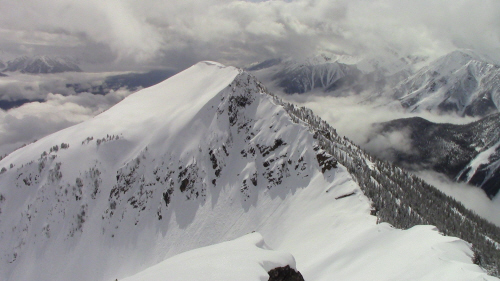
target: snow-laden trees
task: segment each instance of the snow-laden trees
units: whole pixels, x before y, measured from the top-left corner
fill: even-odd
[[[500,229],[466,208],[460,203],[414,175],[388,162],[379,160],[368,154],[345,137],[338,135],[335,129],[316,115],[309,109],[302,107],[297,107],[292,104],[283,102],[280,98],[274,96],[274,101],[284,107],[294,122],[306,124],[314,133],[321,149],[334,156],[338,162],[347,168],[366,196],[372,200],[372,214],[377,216],[380,222],[387,222],[398,228],[405,229],[421,224],[435,225],[444,235],[455,236],[471,243],[475,254],[472,258],[474,262],[486,269],[491,275],[500,276],[500,250],[498,246],[500,242]]]

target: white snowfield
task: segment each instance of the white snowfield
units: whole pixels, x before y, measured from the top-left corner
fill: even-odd
[[[286,112],[252,77],[238,69],[211,62],[202,62],[157,85],[137,92],[97,117],[44,138],[11,154],[0,162],[6,169],[0,176],[0,280],[62,280],[86,281],[98,280],[267,280],[267,272],[274,267],[289,265],[300,271],[306,280],[496,280],[471,262],[473,253],[467,243],[456,238],[443,236],[432,226],[419,226],[406,230],[398,230],[370,215],[370,203],[343,166],[323,172],[316,158],[316,141],[306,125],[294,123]]]
[[[257,233],[252,233],[232,241],[226,242],[189,251],[175,256],[164,261],[133,276],[124,279],[121,281],[140,281],[144,280],[153,281],[160,281],[167,280],[171,281],[200,280],[207,280],[232,281],[237,280],[244,281],[267,280],[269,277],[268,272],[275,268],[289,265],[295,269],[295,261],[290,254],[269,250],[261,235]]]

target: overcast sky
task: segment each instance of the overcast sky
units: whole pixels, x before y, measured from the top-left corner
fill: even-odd
[[[83,1],[65,0],[0,0],[0,49],[4,58],[24,54],[47,54],[70,55],[79,58],[86,68],[103,69],[136,69],[166,66],[182,69],[200,60],[216,60],[227,64],[240,65],[268,58],[287,55],[302,56],[316,52],[333,51],[354,54],[375,54],[393,49],[402,54],[419,54],[433,57],[457,48],[471,48],[497,57],[500,50],[500,1],[496,0],[300,0],[279,1],[203,0],[87,0]]]

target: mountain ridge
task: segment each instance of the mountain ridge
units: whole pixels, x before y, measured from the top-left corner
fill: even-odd
[[[60,73],[65,72],[83,72],[80,68],[72,59],[63,57],[38,56],[30,57],[26,56],[22,56],[7,62],[2,71],[7,72],[17,72],[34,74]]]
[[[474,242],[476,254],[483,259],[477,262],[495,274],[495,260],[490,252],[491,243],[500,240],[495,229],[437,191],[421,189],[422,183],[389,164],[373,159],[308,110],[294,107],[271,94],[252,76],[238,69],[204,61],[155,86],[131,95],[119,104],[95,118],[42,139],[7,156],[0,163],[5,168],[0,176],[0,222],[2,276],[8,280],[64,280],[77,278],[81,280],[106,280],[128,276],[182,252],[235,238],[253,231],[260,231],[272,248],[291,252],[297,261],[297,266],[306,279],[330,280],[333,275],[341,279],[359,280],[369,276],[378,281],[405,275],[412,268],[415,279],[448,274],[452,279],[495,278],[488,276],[470,260],[475,255],[467,243],[456,238],[440,236],[432,226],[414,226],[420,223],[435,223],[447,234],[463,236]],[[405,196],[416,192],[445,206],[446,222],[459,230],[454,232],[411,200],[420,196]],[[394,230],[386,223],[375,223],[386,221],[407,231]],[[477,232],[466,231],[471,223],[477,224]],[[435,248],[443,250],[446,255],[436,255]],[[419,237],[422,244],[408,243]],[[438,210],[436,206],[429,206],[430,213]],[[33,255],[41,258],[34,263]],[[412,182],[411,188],[404,181]]]
[[[460,50],[448,54],[436,60],[429,65],[421,69],[398,85],[393,94],[407,110],[416,111],[421,109],[440,112],[454,112],[462,116],[485,116],[493,112],[498,112],[499,96],[498,90],[500,85],[498,81],[500,74],[500,67],[488,61],[484,58],[476,54]]]
[[[270,88],[274,88],[287,94],[303,94],[308,93],[335,96],[360,96],[363,100],[379,102],[381,106],[395,106],[409,112],[420,112],[427,111],[437,114],[456,114],[460,116],[484,117],[489,114],[497,112],[500,101],[500,67],[497,62],[485,55],[481,55],[466,49],[458,49],[431,61],[426,58],[414,56],[400,57],[396,53],[383,59],[369,58],[353,58],[348,59],[334,54],[313,56],[303,60],[283,59],[277,58],[264,61],[259,64],[254,64],[246,69],[261,79]]]

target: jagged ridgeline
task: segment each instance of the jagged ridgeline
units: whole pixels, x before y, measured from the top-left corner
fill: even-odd
[[[386,161],[381,161],[368,154],[348,139],[337,134],[336,130],[309,109],[284,102],[279,97],[274,97],[275,101],[283,106],[296,123],[306,123],[319,143],[320,147],[335,157],[337,161],[347,168],[366,196],[372,200],[372,214],[377,216],[380,222],[387,222],[398,228],[407,229],[416,225],[434,225],[445,235],[458,237],[472,244],[475,254],[473,261],[487,270],[491,275],[500,276],[500,252],[499,248],[500,236],[500,228],[487,221],[465,207],[460,203],[414,175]]]

